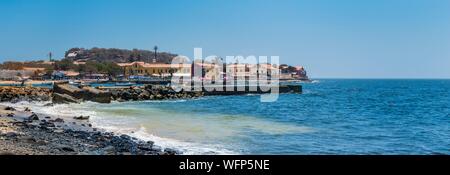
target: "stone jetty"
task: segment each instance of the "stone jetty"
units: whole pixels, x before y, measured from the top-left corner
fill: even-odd
[[[170,87],[159,85],[148,85],[140,87],[133,87],[117,89],[110,89],[112,95],[112,99],[118,101],[132,101],[153,100],[159,100],[182,99],[187,99],[196,98],[204,96],[204,92],[176,92]]]
[[[171,87],[162,85],[149,85],[141,86],[123,87],[107,88],[101,87],[95,88],[87,86],[76,86],[65,83],[59,84],[55,82],[53,89],[26,87],[0,87],[0,102],[13,102],[13,103],[21,101],[51,101],[56,104],[61,103],[80,103],[84,101],[90,101],[100,103],[111,103],[111,101],[117,101],[121,102],[128,101],[159,100],[190,99],[204,96],[221,95],[235,95],[271,93],[271,91],[263,90],[268,88],[253,87],[245,86],[242,90],[242,87],[235,87],[231,90],[225,86],[226,91],[209,91],[205,88],[201,91],[174,91]],[[302,85],[282,85],[278,87],[278,93],[302,93]]]

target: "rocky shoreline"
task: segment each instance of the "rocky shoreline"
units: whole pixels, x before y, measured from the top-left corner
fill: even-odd
[[[63,118],[58,118],[58,116],[50,116],[43,114],[36,114],[30,108],[21,109],[17,109],[8,106],[0,105],[0,155],[174,155],[182,153],[176,150],[167,148],[163,149],[155,145],[150,141],[146,142],[127,135],[118,135],[114,133],[104,131],[93,127],[89,120],[89,116],[75,116],[71,119]],[[22,101],[33,101],[50,102],[54,95],[53,91],[49,89],[26,87],[0,87],[0,102],[7,102],[16,103]],[[138,93],[146,93],[141,92],[137,89],[131,89],[124,92],[119,95],[130,93],[132,98],[126,100],[136,100],[134,96]],[[145,96],[142,98],[137,98],[137,100],[146,100],[150,99]],[[123,99],[117,96],[112,99]],[[153,95],[158,99],[166,99]]]
[[[10,107],[0,105],[0,155],[174,155],[182,153],[172,149],[162,149],[154,144],[150,141],[146,142],[126,135],[117,135],[113,133],[102,131],[93,127],[88,121],[89,117],[85,116],[74,117],[73,120],[67,121],[63,119],[34,113],[29,109],[20,110]]]

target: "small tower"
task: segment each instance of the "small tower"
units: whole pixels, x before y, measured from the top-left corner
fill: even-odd
[[[48,55],[50,63],[52,60],[53,62],[52,57],[52,52],[49,52]]]
[[[157,54],[158,46],[154,46],[154,58],[153,62],[156,62],[157,58]]]

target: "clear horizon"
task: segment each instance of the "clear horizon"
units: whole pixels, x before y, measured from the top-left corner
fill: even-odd
[[[227,1],[185,0],[154,1],[134,0],[129,1],[121,0],[3,0],[0,4],[2,27],[0,27],[0,62],[45,59],[48,52],[52,52],[55,58],[62,58],[65,51],[73,47],[93,48],[91,47],[151,50],[156,45],[163,51],[192,57],[194,47],[203,47],[204,56],[212,55],[225,56],[231,55],[280,56],[280,62],[292,65],[304,65],[311,78],[406,79],[450,79],[450,1],[402,0],[391,1],[381,0],[375,2],[348,0],[339,1],[325,0],[314,1],[308,0],[299,1],[289,0],[280,1],[266,0]]]

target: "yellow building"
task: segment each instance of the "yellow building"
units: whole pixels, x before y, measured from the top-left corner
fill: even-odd
[[[179,65],[173,64],[175,65],[169,64],[151,64],[143,62],[134,62],[130,63],[118,63],[118,65],[124,69],[124,75],[128,77],[132,75],[145,76],[167,77],[168,77],[172,74],[182,74],[190,76],[191,74],[191,64],[177,64]]]

